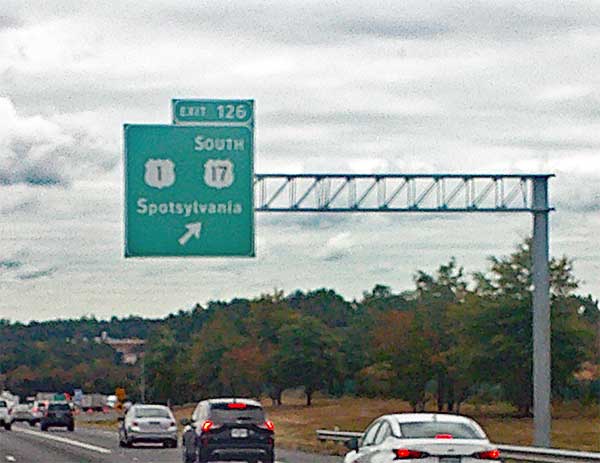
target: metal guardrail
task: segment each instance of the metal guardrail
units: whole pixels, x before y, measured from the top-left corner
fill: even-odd
[[[565,463],[600,462],[600,453],[555,449],[548,449],[532,447],[526,447],[498,444],[498,448],[503,458],[511,460],[524,462],[555,463]],[[344,442],[352,438],[357,438],[363,435],[359,432],[354,432],[323,430],[317,430],[317,438],[322,441],[331,441]]]
[[[345,442],[353,438],[358,438],[362,437],[363,433],[357,432],[338,431],[322,430],[316,430],[318,440],[323,441],[332,441]]]

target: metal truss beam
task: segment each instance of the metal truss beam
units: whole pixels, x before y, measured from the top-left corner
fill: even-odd
[[[255,174],[255,210],[261,212],[431,212],[435,213],[456,212],[548,212],[550,208],[540,211],[534,203],[533,190],[535,181],[545,182],[552,175],[458,174]]]

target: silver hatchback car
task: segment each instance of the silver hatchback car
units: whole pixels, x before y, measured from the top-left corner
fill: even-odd
[[[172,448],[176,448],[178,440],[177,427],[174,415],[168,407],[161,405],[139,405],[137,404],[130,407],[124,417],[120,418],[119,429],[119,445],[122,447],[129,447],[136,443],[162,443],[165,447]]]

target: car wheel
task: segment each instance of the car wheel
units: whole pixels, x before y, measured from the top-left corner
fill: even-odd
[[[32,421],[29,421],[29,425],[32,427],[35,427],[36,423],[33,419]]]
[[[70,432],[74,432],[75,429],[74,424],[72,424],[68,426],[68,431]]]
[[[5,423],[4,426],[5,430],[10,431],[12,426],[12,423]]]
[[[48,426],[43,424],[41,426],[41,431],[46,432],[48,430]]]

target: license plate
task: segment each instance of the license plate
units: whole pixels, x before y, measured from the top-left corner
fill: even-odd
[[[231,437],[234,438],[247,438],[248,436],[248,430],[246,429],[232,429],[231,432]]]
[[[439,463],[461,463],[461,457],[440,457],[439,459]]]

